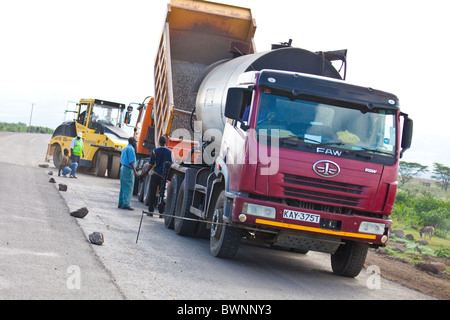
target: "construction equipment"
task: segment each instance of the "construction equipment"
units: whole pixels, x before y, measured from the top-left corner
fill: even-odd
[[[199,144],[194,140],[186,140],[172,134],[174,129],[183,128],[194,134],[193,122],[196,118],[195,111],[195,103],[196,95],[191,91],[195,81],[213,62],[255,52],[253,38],[256,27],[249,9],[201,1],[189,1],[179,0],[171,2],[166,18],[155,65],[155,97],[146,97],[138,108],[139,114],[136,124],[134,137],[137,141],[137,149],[138,167],[142,167],[149,157],[149,151],[156,147],[159,136],[163,135],[167,137],[167,147],[173,150],[175,161],[180,162],[184,161],[189,157],[198,158],[198,153],[191,155],[193,148],[197,148]],[[150,175],[141,181],[137,181],[140,185],[135,188],[139,200],[148,205],[148,196],[150,181]]]
[[[197,94],[191,90],[197,85],[196,81],[201,81],[201,77],[208,68],[212,68],[215,63],[255,52],[253,37],[256,29],[256,25],[249,9],[203,1],[179,0],[173,0],[169,6],[156,58],[154,71],[155,83],[155,94],[154,111],[156,123],[155,132],[155,143],[160,136],[165,135],[171,138],[178,138],[171,135],[174,129],[185,128],[192,133],[194,129],[189,122],[189,117],[195,110]]]
[[[63,151],[66,148],[70,150],[71,142],[81,131],[84,144],[83,150],[84,154],[80,160],[79,168],[83,168],[93,172],[95,176],[107,176],[111,178],[119,178],[120,172],[120,159],[121,151],[128,143],[129,134],[122,129],[124,121],[129,121],[129,114],[132,110],[131,106],[124,114],[125,108],[124,104],[95,99],[81,99],[77,105],[76,119],[65,122],[56,128],[49,143],[45,161],[53,161],[55,167],[59,168],[61,162]]]
[[[155,141],[161,134],[180,141],[185,158],[168,168],[165,178],[170,183],[167,189],[165,225],[181,236],[209,236],[211,253],[216,257],[231,258],[236,254],[241,238],[274,247],[304,253],[310,250],[330,253],[332,269],[336,274],[351,277],[358,275],[363,266],[368,248],[384,246],[388,239],[391,213],[396,193],[399,160],[403,152],[411,146],[412,120],[400,111],[398,98],[392,94],[370,88],[347,84],[331,62],[337,59],[346,64],[346,50],[316,53],[291,47],[292,40],[271,51],[255,53],[253,38],[256,26],[248,9],[203,1],[171,0],[155,64]],[[195,112],[198,122],[175,119],[180,114],[191,115]]]
[[[138,115],[134,127],[134,132],[133,136],[136,140],[136,159],[137,157],[136,167],[138,171],[144,170],[144,166],[149,160],[151,151],[156,148],[155,141],[155,131],[154,110],[153,106],[154,102],[154,98],[150,96],[146,97],[142,103],[130,103],[133,104],[137,104]],[[169,138],[167,145],[174,153],[174,159],[179,162],[185,160],[192,148],[193,144],[183,144],[180,139],[174,138]],[[151,175],[147,175],[141,179],[136,179],[133,194],[138,195],[138,200],[146,205],[149,205],[149,201],[150,183]]]
[[[144,99],[142,103],[133,103],[138,105],[137,106],[138,115],[135,123],[133,136],[136,140],[136,167],[138,171],[142,172],[145,164],[149,160],[151,151],[155,148],[154,136],[155,128],[154,130],[153,107],[154,97],[149,96]],[[138,195],[138,200],[145,203],[147,206],[149,200],[150,174],[141,179],[136,179],[135,182],[133,194]]]
[[[134,127],[134,131],[133,136],[136,140],[136,153],[138,164],[140,159],[144,158],[148,158],[150,155],[150,151],[155,148],[154,143],[154,122],[152,114],[154,98],[149,96],[144,99],[142,103],[135,103],[137,106],[138,115]]]
[[[154,97],[147,96],[142,103],[137,104],[138,115],[135,123],[133,136],[136,140],[137,147],[136,151],[137,163],[137,167],[140,168],[149,158],[151,151],[156,148],[155,133],[154,106]],[[192,145],[182,147],[181,140],[173,137],[171,138],[167,135],[169,138],[167,147],[173,150],[175,160],[182,162],[187,156],[187,152],[191,150]],[[174,114],[188,115],[188,113],[174,109],[170,122],[171,124]],[[191,112],[190,116],[195,118],[195,114]]]

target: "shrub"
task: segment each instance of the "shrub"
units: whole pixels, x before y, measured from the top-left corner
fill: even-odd
[[[414,192],[410,190],[404,190],[397,193],[396,200],[392,213],[392,219],[420,228],[420,227],[428,225],[435,227],[435,235],[446,239],[447,232],[450,230],[450,201],[441,199],[438,199],[420,192]]]
[[[438,248],[440,249],[436,249],[434,253],[436,257],[450,258],[450,249],[448,248]]]

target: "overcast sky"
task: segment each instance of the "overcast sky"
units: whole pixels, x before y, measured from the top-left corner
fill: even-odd
[[[140,102],[148,95],[153,95],[153,65],[157,46],[160,38],[168,0],[80,0],[76,1],[58,0],[1,0],[0,8],[0,122],[29,122],[31,107],[34,102],[32,124],[55,128],[63,121],[65,107],[83,98],[96,98],[123,103]],[[220,2],[250,8],[257,25],[255,43],[258,52],[269,50],[271,44],[293,39],[293,46],[315,51],[348,49],[347,82],[375,88],[393,93],[399,97],[402,110],[414,120],[413,148],[405,153],[403,160],[420,163],[431,167],[434,161],[450,166],[450,135],[449,114],[450,104],[448,100],[450,65],[446,58],[450,51],[448,1],[438,0],[421,1],[385,0],[372,1],[342,0],[303,1],[298,0],[216,0]]]

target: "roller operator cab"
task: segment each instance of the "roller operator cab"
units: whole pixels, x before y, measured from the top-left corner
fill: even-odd
[[[58,168],[60,167],[63,151],[66,147],[70,151],[71,142],[81,131],[84,146],[83,151],[84,155],[80,159],[79,170],[83,168],[92,172],[97,176],[107,176],[111,178],[119,178],[120,172],[120,157],[121,151],[128,143],[129,134],[122,130],[123,121],[127,122],[127,115],[124,104],[95,99],[81,99],[77,105],[76,118],[72,121],[65,122],[56,128],[49,144],[46,159],[49,160],[53,158],[54,165]]]

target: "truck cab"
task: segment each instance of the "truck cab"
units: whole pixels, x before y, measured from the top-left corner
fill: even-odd
[[[369,246],[376,247],[384,245],[388,239],[388,232],[391,221],[389,217],[393,207],[397,186],[397,171],[401,153],[411,145],[412,121],[400,111],[398,98],[392,94],[368,88],[351,85],[339,80],[305,74],[272,70],[263,70],[246,76],[255,79],[250,83],[246,81],[228,91],[225,115],[228,119],[225,125],[220,153],[217,160],[216,176],[223,176],[225,192],[233,204],[224,213],[224,220],[245,229],[255,229],[251,236],[275,246],[287,247],[298,250],[312,250],[330,253],[336,258],[340,248],[354,246],[360,248],[361,255],[365,255]],[[340,261],[331,264],[336,273],[353,276],[358,273],[362,265],[349,270],[342,268]],[[248,123],[241,119],[246,108],[250,108]],[[403,123],[403,141],[400,136]]]

